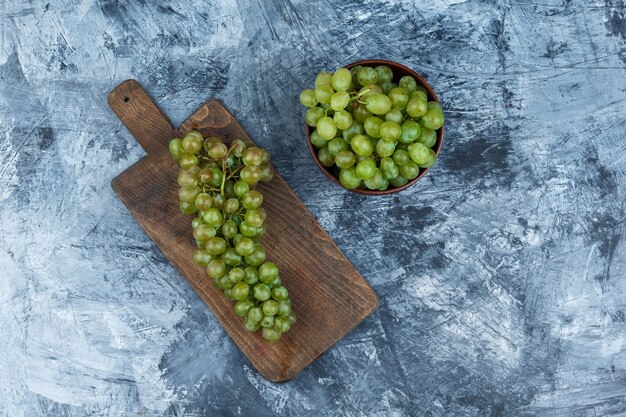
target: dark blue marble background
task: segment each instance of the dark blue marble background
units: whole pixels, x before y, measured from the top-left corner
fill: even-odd
[[[626,416],[625,232],[626,152],[626,7],[623,0],[435,1],[370,0],[164,1],[131,0],[3,0],[0,11],[0,416]],[[252,368],[195,293],[146,236],[111,190],[110,180],[142,156],[143,151],[106,105],[106,93],[126,78],[140,79],[176,125],[208,98],[220,98],[257,142],[270,149],[277,169],[380,296],[380,309],[295,379],[282,385],[267,382]],[[441,97],[446,117],[446,138],[439,162],[418,185],[393,196],[376,198],[349,193],[329,182],[316,168],[305,147],[299,91],[312,84],[316,73],[364,58],[385,58],[400,61],[425,75]]]

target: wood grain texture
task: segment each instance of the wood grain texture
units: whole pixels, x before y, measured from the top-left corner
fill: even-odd
[[[109,97],[109,105],[149,154],[113,180],[113,188],[145,231],[157,244],[166,256],[188,280],[253,365],[270,381],[284,381],[293,377],[357,325],[377,307],[377,296],[278,174],[271,182],[258,185],[264,196],[264,207],[267,212],[267,231],[262,240],[268,253],[268,257],[279,265],[281,278],[290,293],[298,321],[279,343],[272,345],[263,340],[259,332],[251,333],[245,330],[241,318],[234,313],[233,303],[227,300],[221,291],[213,286],[204,269],[191,262],[195,245],[191,232],[191,216],[180,213],[178,206],[177,164],[173,162],[167,150],[167,142],[177,133],[164,115],[136,81],[129,79],[112,91]],[[224,138],[227,143],[237,138],[251,140],[230,113],[218,101],[212,100],[202,106],[180,126],[180,132],[198,128],[206,136],[212,135]]]

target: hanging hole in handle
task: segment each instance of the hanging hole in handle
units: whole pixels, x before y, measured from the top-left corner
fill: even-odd
[[[128,97],[124,97],[124,102],[129,102],[130,100],[130,98]]]

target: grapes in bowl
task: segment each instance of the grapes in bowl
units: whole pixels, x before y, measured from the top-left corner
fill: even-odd
[[[318,74],[313,88],[302,90],[299,101],[307,108],[305,115],[307,143],[310,151],[319,168],[332,180],[347,189],[360,193],[378,195],[397,192],[417,182],[435,164],[443,142],[444,126],[444,115],[437,96],[429,84],[416,72],[401,64],[385,60],[367,60],[353,63],[332,73],[323,71]]]

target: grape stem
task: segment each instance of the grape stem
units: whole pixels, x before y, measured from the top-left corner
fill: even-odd
[[[222,172],[226,173],[226,161],[231,152],[233,151],[234,147],[231,147],[228,151],[227,153],[222,160]],[[225,194],[224,190],[226,178],[225,174],[223,175],[222,176],[222,180],[220,188],[220,192],[223,196]]]

